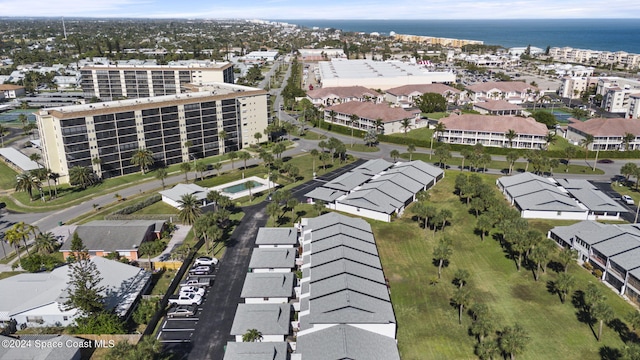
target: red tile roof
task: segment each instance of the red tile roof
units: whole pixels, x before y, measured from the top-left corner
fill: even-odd
[[[325,109],[325,111],[330,111],[332,110],[338,113],[349,114],[355,114],[362,118],[373,120],[380,119],[384,122],[389,122],[400,121],[406,118],[413,118],[420,114],[420,110],[416,109],[408,111],[398,107],[391,107],[387,104],[376,104],[369,102],[362,102],[357,101],[353,102],[348,102],[332,106]]]
[[[516,81],[508,81],[504,82],[490,82],[474,84],[467,87],[470,90],[474,92],[488,92],[495,89],[499,90],[503,92],[515,92],[526,93],[528,88],[536,92],[540,90],[536,87],[528,84],[524,82]]]
[[[590,134],[594,136],[624,136],[625,133],[630,133],[640,137],[640,119],[608,118],[595,118],[582,122],[576,121],[568,125],[569,129],[575,129],[587,134]]]
[[[532,118],[526,118],[511,116],[478,115],[474,114],[464,114],[462,115],[452,115],[446,118],[441,119],[440,122],[444,124],[447,130],[453,130],[477,131],[486,132],[501,132],[505,133],[513,129],[517,134],[540,135],[546,135],[548,132],[546,125],[537,122]]]
[[[448,91],[455,94],[461,93],[461,91],[455,88],[443,84],[436,83],[432,84],[422,84],[406,85],[393,88],[386,90],[386,92],[395,95],[402,95],[407,96],[415,92],[422,93],[437,93],[441,95],[445,95]]]
[[[380,96],[381,94],[373,90],[360,86],[352,86],[350,87],[329,87],[317,89],[312,90],[307,92],[307,96],[312,99],[317,98],[323,98],[331,96],[335,96],[341,98],[347,98],[351,97],[362,98],[365,96],[374,97]]]

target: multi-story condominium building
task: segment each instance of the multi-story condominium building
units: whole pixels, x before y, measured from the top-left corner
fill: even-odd
[[[132,156],[139,148],[150,149],[157,164],[169,165],[240,149],[256,142],[253,134],[264,131],[268,124],[268,93],[261,89],[222,83],[207,86],[205,91],[172,95],[43,109],[36,114],[46,166],[61,175],[60,182],[69,182],[69,169],[75,166],[91,167],[98,177],[107,178],[129,174],[140,170],[130,162]],[[223,130],[227,134],[223,139],[219,135]]]
[[[579,121],[574,121],[568,125],[566,136],[568,140],[578,144],[585,139],[586,135],[591,135],[594,139],[593,143],[589,145],[589,150],[626,150],[627,145],[624,140],[625,134],[631,134],[636,136],[628,142],[629,150],[640,149],[640,120],[636,119],[610,118],[594,118],[583,122]]]
[[[633,119],[637,119],[640,118],[640,93],[636,93],[638,94],[631,94],[629,97],[629,110],[627,116],[627,118]]]
[[[498,100],[502,99],[514,104],[520,104],[525,102],[534,101],[540,93],[539,89],[536,87],[523,82],[515,81],[506,81],[502,82],[492,82],[480,83],[468,86],[469,96],[472,102],[492,100]]]
[[[439,121],[445,125],[446,130],[438,134],[438,140],[445,143],[473,145],[479,143],[485,146],[521,148],[530,149],[540,149],[546,146],[546,138],[548,131],[545,125],[537,122],[532,118],[524,118],[512,116],[501,116],[466,114],[461,115],[452,115]],[[509,139],[507,136],[511,129],[517,134],[513,139]]]
[[[549,56],[556,60],[563,61],[590,64],[618,65],[630,69],[637,68],[640,64],[640,55],[621,51],[614,52],[583,49],[576,49],[568,47],[558,48],[557,46],[549,49]]]
[[[591,86],[597,86],[599,78],[595,77],[565,77],[562,81],[561,85],[559,89],[559,95],[564,98],[569,98],[573,99],[580,98],[581,93],[585,91]]]
[[[596,94],[601,94],[603,98],[601,107],[608,112],[623,113],[628,117],[630,109],[630,96],[636,94],[640,94],[640,81],[636,80],[615,77],[599,79],[596,90]]]
[[[189,83],[200,84],[214,82],[234,83],[233,65],[227,62],[191,62],[176,66],[156,65],[94,65],[86,66],[81,69],[81,85],[86,98],[96,97],[102,100],[108,101],[129,98],[139,98],[178,94],[182,92],[182,86]]]

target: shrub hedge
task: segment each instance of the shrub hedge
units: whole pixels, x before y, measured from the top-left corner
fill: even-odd
[[[162,200],[162,195],[156,194],[142,201],[113,212],[111,215],[126,215],[134,213],[142,209]]]

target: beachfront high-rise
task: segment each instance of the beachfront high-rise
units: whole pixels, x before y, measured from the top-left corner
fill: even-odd
[[[75,166],[90,167],[98,177],[109,178],[137,172],[141,169],[130,162],[133,155],[139,148],[150,149],[157,165],[170,165],[241,149],[255,143],[254,133],[265,131],[268,124],[268,93],[261,89],[223,83],[214,83],[203,87],[197,92],[181,94],[43,109],[36,114],[46,166],[60,175],[60,182],[69,183],[69,169]],[[222,130],[226,134],[223,139],[220,135]]]
[[[183,92],[183,86],[188,83],[199,84],[214,82],[234,83],[233,65],[227,62],[203,61],[192,61],[174,65],[118,65],[114,64],[85,66],[81,70],[81,84],[85,98],[98,98],[104,101],[108,101],[129,98],[139,98],[178,94]]]

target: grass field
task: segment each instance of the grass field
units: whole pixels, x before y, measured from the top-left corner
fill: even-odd
[[[605,326],[602,342],[597,342],[590,326],[577,320],[577,309],[568,301],[563,305],[557,296],[547,291],[547,282],[555,280],[557,274],[550,269],[536,283],[530,271],[517,272],[514,261],[509,259],[497,241],[488,236],[484,242],[473,231],[475,219],[453,193],[456,172],[447,171],[447,176],[430,191],[432,202],[440,209],[449,208],[454,215],[450,225],[443,233],[453,241],[453,253],[450,263],[443,271],[442,279],[435,285],[429,285],[437,276],[437,267],[432,264],[434,243],[443,235],[440,231],[435,235],[420,228],[411,218],[410,207],[404,216],[392,223],[371,221],[386,276],[390,282],[391,295],[398,323],[398,342],[402,359],[477,359],[473,352],[476,341],[468,332],[471,321],[469,316],[464,316],[462,325],[458,325],[456,309],[450,305],[450,299],[454,292],[453,275],[457,269],[466,269],[472,274],[468,285],[472,293],[472,302],[484,302],[495,315],[500,328],[518,323],[524,327],[530,339],[525,351],[518,359],[612,359],[616,357],[602,357],[600,352],[607,353],[608,349],[621,349],[624,345],[617,332]],[[600,284],[618,318],[622,318],[633,308],[612,291]],[[592,274],[573,264],[568,271],[576,277],[576,289],[584,289],[589,282],[600,283]],[[531,226],[541,230],[570,222],[534,221]],[[482,175],[487,183],[494,183],[496,176]]]
[[[14,189],[16,185],[16,180],[17,172],[16,172],[8,166],[2,161],[0,161],[0,190],[7,190]]]

